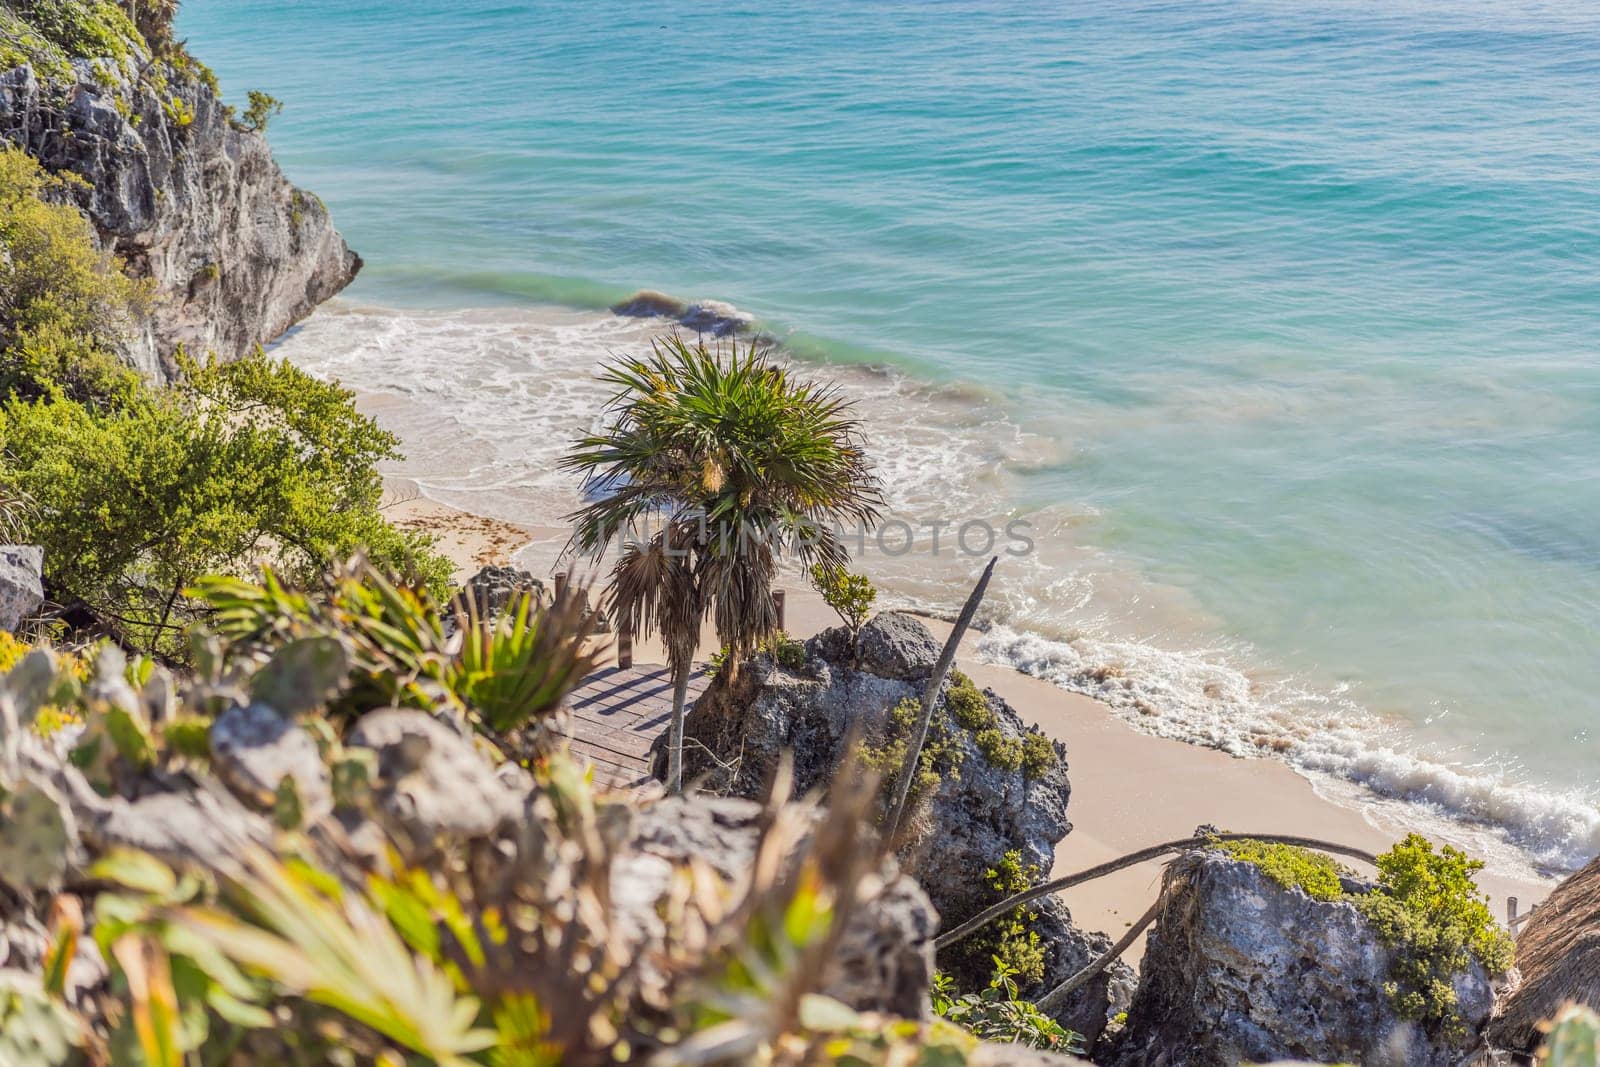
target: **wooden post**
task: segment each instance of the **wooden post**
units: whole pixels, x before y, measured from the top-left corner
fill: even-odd
[[[781,631],[786,629],[785,623],[786,591],[780,589],[774,591],[772,595],[776,613],[777,628]]]
[[[559,602],[564,598],[567,591],[569,577],[567,572],[557,572],[554,576],[554,599]]]
[[[617,657],[619,669],[627,669],[633,666],[633,638],[630,632],[620,630],[618,634]]]

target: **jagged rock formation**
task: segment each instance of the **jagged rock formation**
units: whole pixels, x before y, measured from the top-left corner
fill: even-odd
[[[613,894],[644,946],[660,943],[668,934],[658,917],[662,902],[673,892],[675,874],[693,859],[706,863],[731,885],[743,884],[752,876],[761,806],[747,800],[702,797],[668,799],[634,814],[624,860],[612,872]],[[917,1018],[927,1015],[934,967],[933,942],[940,918],[913,879],[898,875],[891,865],[866,888],[871,904],[855,913],[832,957],[823,981],[823,991],[855,1008]]]
[[[891,709],[905,699],[919,697],[941,649],[926,628],[912,616],[888,611],[864,626],[854,657],[844,628],[825,631],[806,642],[804,666],[789,671],[769,656],[758,656],[742,666],[735,682],[720,677],[695,704],[686,720],[685,779],[700,779],[705,787],[743,797],[760,797],[785,751],[793,752],[795,790],[802,793],[828,781],[843,758],[848,740],[881,732]],[[983,876],[1013,852],[1042,879],[1053,867],[1055,845],[1072,829],[1066,813],[1070,791],[1064,750],[1057,746],[1053,763],[1039,774],[991,763],[970,731],[953,725],[949,735],[960,771],[943,776],[920,817],[925,830],[902,858],[932,900],[948,929],[1002,897]],[[1064,903],[1051,897],[1029,907],[1039,914],[1034,926],[1045,946],[1045,974],[1034,995],[1069,977],[1111,945],[1108,938],[1077,929]],[[1058,1018],[1093,1041],[1125,1003],[1132,984],[1131,970],[1117,963],[1074,997]],[[1003,740],[1018,743],[1029,729],[1003,699],[991,691],[981,694]]]
[[[1322,901],[1273,882],[1255,865],[1201,848],[1172,863],[1163,879],[1161,911],[1151,931],[1124,1034],[1107,1061],[1124,1067],[1232,1067],[1237,1063],[1282,1060],[1361,1063],[1376,1067],[1430,1067],[1461,1063],[1495,1001],[1490,978],[1477,964],[1455,977],[1455,991],[1469,1034],[1464,1044],[1452,1044],[1396,1017],[1385,989],[1391,956],[1355,905],[1346,900]]]
[[[157,298],[150,316],[125,343],[127,361],[154,380],[170,378],[173,351],[181,344],[193,355],[233,358],[279,335],[351,282],[362,264],[333,227],[324,204],[283,177],[263,136],[237,128],[207,78],[156,60],[137,47],[123,64],[73,59],[69,77],[42,75],[28,64],[0,72],[0,137],[21,146],[51,171],[75,173],[88,183],[74,196],[91,221],[102,246],[121,256],[130,275],[152,280]]]
[[[1572,1001],[1600,1009],[1600,859],[1596,859],[1560,884],[1527,922],[1516,942],[1515,962],[1522,984],[1506,997],[1485,1033],[1493,1046],[1516,1052],[1532,1052],[1541,1041],[1540,1022],[1553,1017],[1564,1003]]]
[[[39,546],[5,545],[0,547],[0,630],[14,631],[24,619],[39,609],[44,602],[42,579],[43,551]]]

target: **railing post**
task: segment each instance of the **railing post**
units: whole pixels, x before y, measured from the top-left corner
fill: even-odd
[[[781,631],[786,629],[785,623],[786,591],[780,589],[774,591],[772,595],[776,614],[777,628]]]
[[[631,633],[625,630],[618,633],[617,654],[618,669],[627,669],[633,666],[633,638]]]
[[[554,599],[559,602],[564,598],[567,591],[569,578],[568,573],[564,572],[557,572],[554,576]]]

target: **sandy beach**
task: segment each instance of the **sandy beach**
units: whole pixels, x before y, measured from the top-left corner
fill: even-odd
[[[1284,764],[1268,759],[1239,759],[1215,750],[1138,733],[1096,701],[1009,669],[963,658],[957,662],[979,685],[999,692],[1021,715],[1067,746],[1072,792],[1068,810],[1074,829],[1056,849],[1056,875],[1082,869],[1153,843],[1188,836],[1203,823],[1234,832],[1288,833],[1324,838],[1380,853],[1408,831],[1320,797],[1309,781]],[[439,549],[456,562],[459,581],[486,564],[516,563],[540,575],[554,573],[567,531],[553,527],[530,527],[476,515],[425,498],[409,483],[395,479],[386,513],[401,525],[435,534]],[[1158,890],[1161,863],[1153,861],[1070,891],[1065,897],[1080,925],[1116,936],[1146,909]],[[813,589],[787,581],[787,631],[802,639],[839,622]],[[1507,896],[1515,896],[1522,911],[1546,897],[1552,884],[1485,873],[1479,879],[1496,917],[1505,916]],[[636,662],[665,662],[658,642],[637,642]],[[940,639],[948,635],[950,624],[932,618],[923,620]],[[716,647],[709,630],[701,642],[704,653]],[[1141,947],[1136,944],[1127,958],[1136,960]]]

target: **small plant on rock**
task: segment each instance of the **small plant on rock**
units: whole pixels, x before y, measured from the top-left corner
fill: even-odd
[[[861,628],[868,619],[877,594],[870,580],[864,575],[850,573],[842,566],[817,563],[811,569],[812,582],[827,604],[839,615],[849,633],[853,659]]]
[[[1019,998],[1015,972],[1002,959],[994,958],[994,975],[988,987],[976,993],[958,994],[952,977],[941,973],[935,975],[931,996],[934,1013],[985,1040],[1013,1044],[1065,1054],[1083,1054],[1085,1050],[1081,1035],[1062,1026],[1031,1002]]]
[[[267,93],[257,90],[249,90],[248,95],[248,105],[242,119],[242,128],[248,132],[265,133],[272,118],[281,113],[284,106],[281,101]]]
[[[1472,876],[1485,865],[1448,845],[1436,852],[1431,841],[1413,833],[1378,858],[1379,879],[1376,890],[1354,900],[1394,956],[1387,991],[1399,1015],[1440,1032],[1451,1041],[1466,1037],[1451,980],[1475,960],[1493,975],[1506,971],[1512,963],[1512,941],[1496,924]]]

